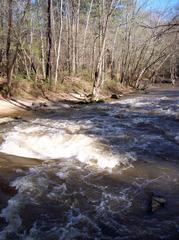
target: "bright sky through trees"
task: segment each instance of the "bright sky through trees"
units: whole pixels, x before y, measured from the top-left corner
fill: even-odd
[[[151,0],[152,4],[151,2],[151,6],[157,9],[157,8],[160,9],[160,8],[164,9],[169,7],[173,7],[173,6],[177,5],[178,1],[179,0]]]
[[[139,0],[140,3],[145,3],[147,8],[151,8],[157,10],[163,10],[176,6],[178,3],[179,5],[179,1],[177,0]]]

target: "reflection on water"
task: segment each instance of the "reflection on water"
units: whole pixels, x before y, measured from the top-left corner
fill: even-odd
[[[4,141],[0,148],[1,152],[23,157],[44,160],[41,165],[25,170],[10,184],[19,191],[9,201],[7,207],[2,210],[1,215],[7,222],[1,230],[0,239],[44,240],[81,239],[178,239],[179,231],[179,165],[178,161],[179,155],[179,112],[177,112],[179,105],[179,95],[177,91],[169,91],[167,92],[156,92],[149,95],[142,95],[113,102],[94,105],[74,106],[64,109],[59,108],[55,113],[42,114],[35,118],[31,117],[27,122],[18,122],[9,124],[3,131]],[[163,196],[167,202],[165,207],[152,214],[147,213],[151,193]]]

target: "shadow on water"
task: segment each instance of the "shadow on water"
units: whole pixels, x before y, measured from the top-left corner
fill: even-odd
[[[29,118],[29,123],[41,127],[47,127],[57,134],[65,128],[69,136],[78,135],[90,136],[97,148],[101,144],[107,146],[107,151],[114,155],[131,157],[130,167],[122,165],[114,168],[112,172],[99,169],[95,166],[82,163],[75,157],[70,161],[62,158],[45,162],[40,166],[29,170],[24,173],[24,177],[17,179],[14,184],[19,191],[13,199],[17,204],[10,202],[3,216],[7,216],[8,226],[14,226],[9,232],[8,239],[24,239],[29,236],[33,239],[129,239],[178,239],[179,229],[179,161],[179,145],[177,135],[179,131],[179,122],[177,114],[177,104],[179,104],[179,91],[171,91],[152,93],[145,97],[141,94],[141,100],[134,105],[127,101],[122,103],[118,102],[104,103],[93,105],[73,105],[66,109],[60,109],[53,113],[42,113],[38,115],[38,121]],[[150,199],[151,193],[163,196],[167,202],[165,206],[152,214],[148,214],[147,210]],[[8,214],[16,208],[17,212],[13,215],[17,218],[13,220]],[[68,123],[79,127],[74,130],[68,127]],[[22,223],[17,227],[18,215]],[[62,127],[53,123],[58,121],[62,123]],[[127,169],[121,172],[121,168]],[[30,151],[34,151],[33,147]]]

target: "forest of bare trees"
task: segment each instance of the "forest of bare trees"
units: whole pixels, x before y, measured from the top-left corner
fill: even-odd
[[[178,72],[177,61],[179,57],[179,28],[178,5],[170,11],[153,11],[146,7],[148,1],[126,0],[18,0],[0,0],[0,76],[5,82],[7,91],[10,91],[13,80],[21,77],[25,81],[33,81],[34,84],[48,84],[49,88],[56,89],[59,83],[63,83],[65,76],[83,76],[84,73],[88,75],[92,83],[91,95],[94,100],[99,98],[100,91],[106,81],[115,81],[127,86],[139,88],[142,83],[147,83],[155,81],[162,76],[171,77],[175,82]]]

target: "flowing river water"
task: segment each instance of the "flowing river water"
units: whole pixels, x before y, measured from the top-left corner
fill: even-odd
[[[135,96],[127,97],[119,101],[88,105],[54,105],[55,110],[49,113],[43,113],[28,117],[25,122],[20,119],[4,125],[1,129],[3,141],[0,147],[1,158],[7,154],[14,156],[23,157],[23,162],[32,159],[38,159],[39,164],[28,168],[15,168],[16,176],[10,184],[18,191],[11,197],[3,208],[0,215],[4,222],[0,228],[0,240],[7,240],[94,240],[106,240],[110,239],[119,240],[171,239],[172,240],[179,239],[179,90],[163,90]],[[162,196],[166,201],[165,206],[152,213],[148,211],[151,194]]]

